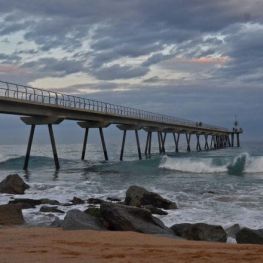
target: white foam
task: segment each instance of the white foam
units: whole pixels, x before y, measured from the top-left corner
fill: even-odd
[[[186,172],[197,173],[219,173],[226,172],[227,170],[227,165],[221,166],[217,166],[212,163],[213,159],[209,158],[191,159],[193,158],[172,158],[165,156],[159,167],[159,168],[163,168],[171,170]]]
[[[234,159],[225,164],[220,165],[215,165],[212,158],[173,158],[166,156],[164,156],[159,167],[160,168],[184,172],[197,173],[222,173],[227,172],[231,169],[240,167],[241,172],[250,173],[263,173],[263,156],[250,156],[248,153],[244,152],[235,157]]]

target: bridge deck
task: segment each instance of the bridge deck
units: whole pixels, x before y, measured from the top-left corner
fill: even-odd
[[[92,121],[107,122],[110,124],[117,124],[136,125],[142,128],[147,128],[149,127],[178,132],[184,132],[222,135],[232,133],[228,129],[208,124],[181,119],[169,116],[137,109],[89,99],[79,97],[41,89],[38,89],[30,87],[7,82],[0,81],[0,113],[27,116],[51,116],[63,119],[83,121]]]

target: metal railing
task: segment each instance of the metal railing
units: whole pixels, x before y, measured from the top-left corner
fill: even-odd
[[[122,106],[104,102],[91,99],[83,98],[78,96],[68,95],[58,92],[51,91],[13,83],[2,81],[0,81],[0,96],[5,97],[28,101],[35,102],[43,104],[62,106],[66,108],[71,108],[85,110],[92,112],[100,113],[123,117],[134,118],[134,119],[150,121],[162,123],[169,125],[178,125],[187,126],[191,128],[200,128],[216,130],[220,131],[229,132],[228,129],[203,123],[199,122],[195,122],[183,119],[161,114],[151,112],[129,107]]]

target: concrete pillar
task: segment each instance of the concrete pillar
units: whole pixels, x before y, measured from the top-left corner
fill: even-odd
[[[137,145],[138,155],[140,161],[142,159],[140,145],[139,139],[138,130],[135,130],[136,139]]]
[[[149,142],[150,132],[147,132],[147,136],[145,148],[145,153],[144,151],[146,158],[148,154],[148,146]]]
[[[159,152],[161,155],[162,151],[162,145],[160,132],[158,130],[157,134],[158,136],[158,140]]]
[[[123,137],[121,149],[120,159],[122,162],[123,158],[124,149],[126,137],[126,130],[123,130]]]
[[[200,135],[198,134],[196,134],[197,141],[196,148],[197,151],[201,151],[202,149],[201,150],[200,139]]]
[[[190,144],[191,137],[191,133],[187,133],[186,131],[185,135],[186,133],[187,148],[187,152],[190,152],[191,151]]]
[[[23,169],[26,170],[28,169],[28,165],[30,157],[31,148],[36,125],[47,125],[49,133],[52,149],[55,166],[57,170],[61,168],[60,167],[56,147],[55,140],[53,131],[52,124],[58,124],[62,122],[64,118],[55,117],[39,116],[37,117],[21,117],[20,119],[27,125],[31,125],[31,129],[28,143],[26,155],[24,164]]]
[[[150,157],[151,153],[152,139],[152,132],[150,132],[149,135],[148,149],[148,154]]]
[[[85,128],[85,132],[84,137],[83,146],[81,159],[84,160],[85,158],[86,149],[88,136],[89,128]]]
[[[60,166],[57,153],[55,141],[52,125],[53,124],[48,124],[48,126],[50,137],[52,148],[54,160],[57,171],[58,170],[60,169]]]
[[[237,147],[240,147],[240,141],[239,132],[237,132],[236,135],[237,143]]]
[[[208,139],[208,135],[206,134],[204,135],[205,141],[205,149],[206,151],[209,150]]]
[[[29,138],[27,149],[26,155],[24,163],[24,165],[23,169],[26,170],[28,169],[28,165],[30,156],[31,149],[34,135],[35,128],[35,124],[32,124],[31,127]]]
[[[108,156],[105,142],[104,137],[103,130],[100,126],[99,128],[100,135],[103,151],[104,153],[104,157],[106,161],[108,160]]]

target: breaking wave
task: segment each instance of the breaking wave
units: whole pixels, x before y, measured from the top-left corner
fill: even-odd
[[[237,175],[245,173],[263,173],[263,156],[251,156],[247,153],[242,153],[232,159],[219,164],[218,163],[218,157],[210,158],[173,158],[165,156],[159,166],[159,168],[184,172],[195,173],[225,173]]]

